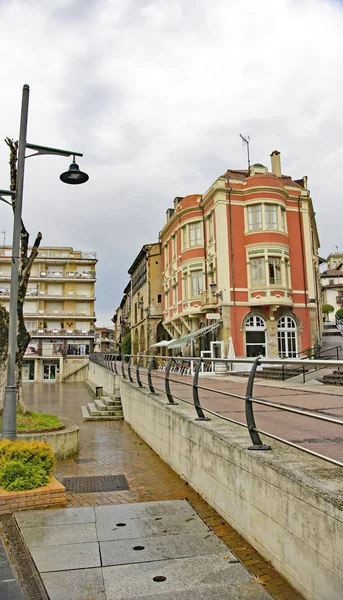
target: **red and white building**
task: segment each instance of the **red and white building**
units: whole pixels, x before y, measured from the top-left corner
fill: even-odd
[[[260,354],[272,357],[294,357],[300,352],[317,344],[321,339],[320,280],[318,258],[319,243],[314,212],[306,178],[295,180],[281,173],[280,152],[273,151],[271,172],[261,164],[252,165],[249,170],[229,170],[217,179],[205,193],[174,198],[174,208],[167,211],[167,221],[160,234],[163,252],[163,281],[164,287],[163,324],[172,338],[186,338],[180,342],[187,343],[184,354],[199,355],[201,350],[212,350],[213,355],[227,356],[230,337],[236,356],[254,356]],[[222,344],[211,345],[216,340]]]

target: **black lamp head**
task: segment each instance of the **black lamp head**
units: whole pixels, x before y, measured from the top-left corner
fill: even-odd
[[[69,170],[61,174],[60,177],[61,181],[65,183],[75,185],[84,183],[88,181],[89,177],[86,173],[81,171],[78,165],[75,161],[75,155],[73,161],[69,168]]]

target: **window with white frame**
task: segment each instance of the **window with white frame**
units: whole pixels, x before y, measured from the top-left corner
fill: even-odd
[[[268,287],[272,287],[277,286],[289,289],[291,285],[290,280],[290,263],[288,253],[286,250],[266,249],[263,254],[258,251],[256,251],[261,256],[249,258],[249,263],[250,286],[253,288]],[[281,256],[274,256],[278,251]],[[250,251],[252,253],[256,253],[254,251]]]
[[[172,237],[172,255],[173,261],[176,257],[176,243],[177,245],[176,239],[176,235],[175,235],[173,236]]]
[[[202,241],[201,226],[202,225],[201,221],[193,223],[190,223],[189,228],[190,246],[192,246],[201,245]]]
[[[167,243],[164,247],[164,255],[165,267],[167,267],[169,262],[168,259],[168,247]]]
[[[265,225],[266,229],[278,230],[277,215],[277,206],[272,204],[266,204],[264,207],[265,221]]]
[[[193,297],[201,295],[201,294],[203,290],[203,275],[202,270],[194,270],[196,271],[191,271],[191,293]]]
[[[182,241],[183,249],[187,249],[188,247],[188,237],[187,228],[185,225],[182,229]]]
[[[213,213],[211,213],[208,218],[207,220],[208,236],[208,240],[211,242],[213,239]]]
[[[183,297],[184,299],[188,299],[189,295],[188,284],[188,274],[186,271],[183,275]]]
[[[272,285],[281,285],[282,280],[281,275],[281,259],[278,257],[268,257],[268,264],[269,284]]]
[[[286,224],[285,211],[284,207],[279,204],[267,202],[263,203],[253,204],[247,207],[247,227],[248,231],[271,230],[285,232],[286,230]]]
[[[266,282],[265,265],[265,257],[259,257],[257,258],[252,258],[250,262],[251,274],[251,281],[253,286],[264,286]]]
[[[248,207],[248,225],[249,231],[262,229],[262,209],[261,204],[255,204],[257,205],[252,205]]]

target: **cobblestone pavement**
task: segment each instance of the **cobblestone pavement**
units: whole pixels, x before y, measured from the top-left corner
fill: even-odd
[[[308,386],[291,384],[287,382],[268,382],[257,379],[254,385],[253,397],[275,402],[288,407],[296,408],[339,419],[342,425],[338,425],[323,421],[265,406],[254,404],[255,419],[257,428],[300,445],[324,456],[330,457],[343,463],[343,391],[339,386],[316,385]],[[202,407],[215,411],[240,423],[246,423],[244,400],[221,395],[213,391],[199,390],[199,396]],[[199,384],[204,387],[244,396],[247,384],[247,378],[231,376],[214,378],[208,377],[200,378]],[[183,380],[190,384],[190,379],[170,373],[170,384],[172,395],[193,402],[192,395],[192,387],[182,385]],[[164,390],[164,373],[154,372],[153,382],[157,389]],[[146,371],[142,368],[141,373],[142,382],[147,385]]]
[[[91,506],[162,500],[187,499],[200,515],[245,566],[269,592],[277,600],[301,600],[301,597],[241,536],[184,481],[161,460],[153,450],[134,433],[128,424],[122,421],[82,422],[80,406],[92,400],[90,394],[83,384],[34,383],[24,385],[24,397],[28,408],[42,412],[48,412],[69,418],[80,427],[80,454],[76,457],[58,462],[55,475],[59,480],[67,476],[83,476],[113,474],[124,474],[129,484],[129,491],[76,494],[68,493],[68,507],[77,506]],[[74,462],[80,458],[90,460],[84,463]]]

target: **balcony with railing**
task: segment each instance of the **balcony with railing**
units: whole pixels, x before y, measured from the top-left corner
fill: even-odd
[[[29,305],[25,307],[24,316],[33,316],[41,318],[41,317],[54,318],[61,316],[66,316],[78,319],[95,319],[95,311],[83,311],[77,312],[74,310],[56,309],[50,310],[52,309],[42,309],[34,310],[30,311],[30,307]]]
[[[31,337],[83,337],[85,336],[95,338],[95,330],[93,329],[86,330],[74,329],[54,329],[43,328],[37,329],[29,330]]]
[[[31,278],[53,279],[95,279],[95,271],[87,270],[80,272],[65,270],[51,271],[45,270],[40,272],[38,275],[31,275]]]

